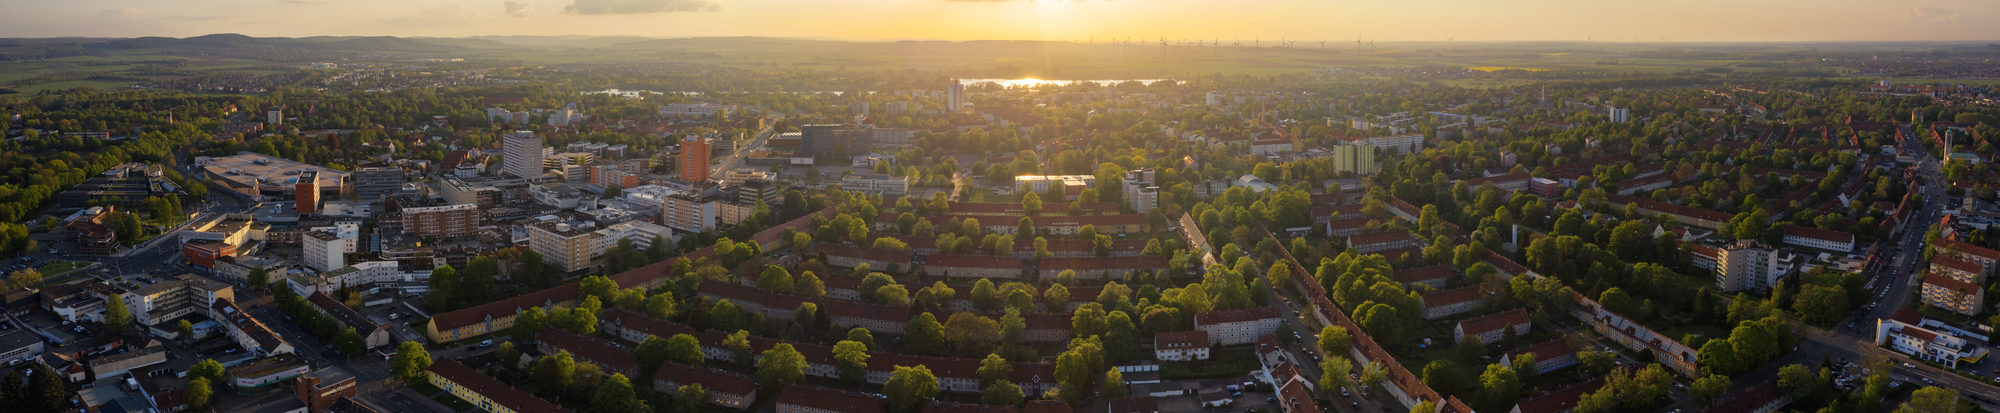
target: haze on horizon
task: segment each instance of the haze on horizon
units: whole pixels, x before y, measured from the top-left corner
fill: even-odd
[[[1483,1],[1479,0],[943,0],[172,0],[82,0],[53,2],[10,0],[9,12],[0,25],[0,37],[84,37],[193,36],[215,33],[284,37],[329,36],[416,36],[443,37],[539,35],[641,36],[654,37],[759,36],[867,40],[919,39],[976,40],[980,39],[1102,41],[1117,38],[1156,43],[1162,36],[1174,40],[1243,41],[1353,42],[1358,39],[1382,41],[1517,41],[1740,42],[1969,41],[2000,40],[2000,3],[1989,0],[1935,0],[1916,2],[1889,0],[1704,0],[1617,2],[1570,0]]]

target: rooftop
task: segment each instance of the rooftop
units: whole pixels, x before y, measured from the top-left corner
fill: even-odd
[[[1197,327],[1202,326],[1258,320],[1264,319],[1279,318],[1280,314],[1276,307],[1267,306],[1255,308],[1221,311],[1214,311],[1195,315],[1195,323]]]
[[[886,412],[883,405],[883,399],[869,395],[817,387],[794,384],[786,387],[776,399],[777,404],[807,407],[827,411],[833,411],[849,413],[881,413]]]
[[[570,411],[556,404],[534,397],[529,393],[510,386],[499,380],[485,375],[452,359],[440,359],[435,361],[429,369],[430,373],[440,376],[469,390],[492,400],[498,404],[520,413],[569,413]]]
[[[1527,324],[1531,322],[1527,310],[1521,307],[1510,310],[1460,322],[1459,326],[1465,334],[1470,335],[1483,333],[1522,324]]]

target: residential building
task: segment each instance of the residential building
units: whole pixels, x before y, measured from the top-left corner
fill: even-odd
[[[475,234],[483,217],[477,204],[452,204],[447,205],[405,208],[401,209],[403,230],[405,234],[426,237],[455,238],[471,236]]]
[[[330,271],[345,266],[345,240],[339,238],[333,231],[306,231],[301,238],[302,261],[308,267],[318,271]]]
[[[578,362],[584,362],[594,364],[607,374],[618,373],[637,378],[640,362],[632,349],[623,348],[615,344],[587,337],[556,328],[547,328],[536,334],[535,344],[540,353],[547,355],[566,351]]]
[[[503,139],[503,172],[518,177],[526,179],[537,179],[543,176],[544,170],[544,160],[543,141],[531,131],[524,131],[509,132]]]
[[[1613,123],[1624,123],[1630,121],[1630,109],[1625,107],[1610,106],[1608,109],[1608,120]]]
[[[1962,280],[1941,274],[1934,273],[1923,277],[1921,295],[1923,303],[1969,316],[1975,315],[1982,311],[1984,289],[1978,286]]]
[[[1346,240],[1349,247],[1362,254],[1369,254],[1405,248],[1419,248],[1425,245],[1423,241],[1405,231],[1396,230],[1390,231],[1362,234],[1348,236]]]
[[[889,197],[900,197],[909,196],[909,177],[868,174],[853,174],[842,178],[842,189],[854,192],[858,192]]]
[[[1040,194],[1048,193],[1051,187],[1065,188],[1065,193],[1069,192],[1069,188],[1076,188],[1077,193],[1095,184],[1096,179],[1095,175],[1019,175],[1014,178],[1014,187],[1017,192],[1030,191]],[[1046,202],[1056,201],[1052,199],[1042,199]]]
[[[1751,291],[1768,291],[1791,272],[1794,256],[1789,252],[1773,249],[1755,241],[1745,240],[1721,248],[1716,259],[1716,283],[1722,292]]]
[[[1457,273],[1450,267],[1445,265],[1435,265],[1395,271],[1391,276],[1392,280],[1408,288],[1414,288],[1420,285],[1429,287],[1433,289],[1443,289],[1452,279],[1457,277]]]
[[[564,183],[545,183],[528,186],[529,195],[538,203],[547,206],[565,210],[577,208],[585,199],[587,195],[582,191]]]
[[[1564,338],[1558,338],[1534,345],[1520,351],[1501,356],[1500,364],[1512,366],[1513,361],[1522,357],[1532,355],[1535,362],[1536,369],[1535,374],[1544,374],[1578,364],[1579,360],[1574,351]]]
[[[592,268],[592,257],[598,255],[593,249],[595,224],[588,221],[567,222],[555,220],[548,220],[528,225],[530,243],[530,248],[543,256],[545,261],[559,266],[566,272],[575,272]]]
[[[703,182],[709,179],[711,172],[710,156],[712,149],[706,137],[692,136],[681,141],[679,149],[679,157],[677,165],[679,169],[679,176],[681,180],[689,182]]]
[[[1022,261],[1014,256],[956,255],[937,254],[930,257],[925,261],[924,272],[933,276],[940,276],[948,278],[977,279],[981,278],[1007,280],[1016,279],[1020,277],[1024,268]]]
[[[1970,344],[1965,339],[1921,326],[1922,318],[1913,308],[1902,308],[1888,319],[1878,319],[1874,339],[1876,345],[1926,361],[1938,363],[1949,369],[1954,369],[1960,360],[1980,358],[1988,351],[1981,346]]]
[[[253,354],[271,356],[294,353],[294,347],[287,342],[262,322],[240,308],[230,299],[217,299],[209,307],[209,317],[222,325],[228,337],[235,341],[240,347]]]
[[[1350,145],[1363,145],[1370,146],[1382,153],[1405,154],[1412,154],[1423,149],[1425,140],[1424,136],[1420,134],[1405,134],[1401,135],[1364,137],[1348,137],[1340,138]]]
[[[1435,292],[1423,295],[1422,300],[1424,311],[1424,319],[1429,320],[1439,319],[1469,312],[1484,302],[1484,295],[1475,287],[1465,287]]]
[[[1572,296],[1579,304],[1570,312],[1573,316],[1586,322],[1600,335],[1633,350],[1651,353],[1655,361],[1689,378],[1699,377],[1701,371],[1695,349],[1623,316],[1605,309],[1602,305],[1580,293],[1572,292]]]
[[[957,79],[952,79],[951,84],[947,86],[946,94],[945,111],[948,113],[955,113],[964,111],[967,105],[967,101],[965,95],[965,86]]]
[[[706,232],[715,230],[720,212],[720,196],[713,191],[704,190],[693,193],[676,193],[668,196],[663,213],[663,221],[666,226],[683,232]]]
[[[372,320],[327,294],[317,292],[308,296],[308,301],[318,313],[322,314],[340,323],[340,327],[347,328],[353,328],[362,339],[363,347],[371,349],[385,346],[390,344],[389,325],[385,323],[379,323]]]
[[[5,333],[0,333],[0,364],[11,365],[21,362],[31,361],[40,357],[45,352],[45,344],[41,338],[32,333],[20,329],[16,329]]]
[[[1939,238],[1932,243],[1931,248],[1937,255],[1951,257],[1977,264],[1988,272],[1996,267],[1996,263],[2000,263],[2000,251],[1986,248],[1946,238]]]
[[[1954,279],[1962,282],[1974,284],[1983,284],[1990,267],[1984,266],[1976,262],[1962,259],[1948,254],[1935,254],[1930,262],[1927,278],[1935,276],[1939,276]]]
[[[1358,176],[1372,175],[1378,172],[1380,167],[1375,158],[1377,147],[1370,145],[1365,145],[1352,142],[1335,145],[1330,149],[1333,166],[1333,172],[1350,174]]]
[[[882,399],[871,395],[797,384],[793,384],[784,388],[776,398],[775,407],[776,413],[886,413]]]
[[[659,116],[668,117],[680,117],[713,118],[725,117],[737,107],[733,105],[706,103],[669,103],[658,108]]]
[[[513,387],[497,379],[483,374],[452,359],[445,358],[434,361],[427,371],[427,378],[432,385],[484,411],[494,413],[569,413],[570,411],[554,403],[535,397],[530,393]]]
[[[1793,246],[1831,251],[1841,253],[1853,252],[1856,237],[1850,232],[1828,230],[1794,225],[1787,225],[1782,228],[1784,244]]]
[[[662,364],[653,376],[654,380],[653,389],[658,394],[673,394],[682,386],[690,384],[698,384],[709,392],[709,403],[718,406],[730,409],[741,410],[747,408],[756,398],[756,382],[749,376],[742,374],[719,369],[685,365],[669,361]]]
[[[763,179],[748,179],[737,185],[731,186],[731,190],[739,201],[753,204],[759,200],[774,209],[783,204],[782,189],[771,181]]]
[[[1454,328],[1454,342],[1462,343],[1469,339],[1476,339],[1482,344],[1491,344],[1506,338],[1510,335],[1516,337],[1525,336],[1529,331],[1532,323],[1526,309],[1517,308],[1498,313],[1462,321],[1456,324]]]
[[[1573,385],[1548,393],[1520,400],[1516,403],[1509,413],[1564,413],[1572,411],[1584,396],[1595,392],[1604,386],[1604,379],[1596,378],[1589,381]]]
[[[1194,315],[1195,329],[1206,333],[1211,344],[1228,345],[1247,344],[1256,342],[1259,337],[1269,334],[1275,334],[1281,321],[1280,312],[1273,306],[1245,309],[1207,312]]]
[[[294,185],[295,199],[295,211],[300,214],[309,214],[317,212],[321,199],[320,185],[317,171],[309,170],[300,173]]]
[[[295,397],[305,404],[307,413],[333,413],[333,405],[340,400],[357,396],[357,381],[354,375],[338,367],[327,367],[300,376],[293,382],[293,392]]]
[[[234,289],[229,285],[191,274],[181,274],[170,279],[144,285],[135,290],[120,295],[138,326],[165,328],[159,325],[189,315],[206,313],[211,303],[220,300],[234,300]]]
[[[1207,332],[1199,330],[1188,331],[1158,332],[1155,337],[1155,355],[1157,360],[1164,361],[1181,361],[1204,360],[1209,359],[1210,343]]]
[[[854,268],[860,265],[867,265],[870,269],[892,273],[901,273],[909,269],[911,264],[912,255],[906,252],[886,249],[866,248],[833,243],[814,243],[814,249],[827,257],[826,265],[843,268]]]
[[[640,175],[627,171],[616,165],[589,165],[589,185],[607,190],[611,188],[630,188],[640,185]]]
[[[1054,257],[1044,258],[1037,266],[1040,278],[1046,280],[1055,280],[1063,271],[1072,271],[1078,280],[1120,280],[1131,274],[1143,271],[1163,272],[1169,269],[1169,258],[1164,256],[1133,256],[1123,257],[1105,256],[1101,257],[1092,255],[1084,257]]]

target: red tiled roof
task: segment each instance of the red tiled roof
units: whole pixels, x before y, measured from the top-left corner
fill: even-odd
[[[1558,338],[1531,346],[1514,354],[1515,358],[1522,355],[1533,354],[1537,361],[1544,361],[1562,357],[1573,353],[1573,349],[1568,344],[1566,340]]]
[[[1364,228],[1370,226],[1370,223],[1378,221],[1375,217],[1364,215],[1340,215],[1340,217],[1330,220],[1327,225],[1334,231],[1349,229]]]
[[[1935,241],[1933,245],[1935,249],[1954,251],[1967,255],[1979,257],[1990,260],[2000,261],[2000,251],[1994,250],[1971,244],[1944,238],[1940,238]]]
[[[1168,268],[1168,258],[1161,256],[1139,256],[1135,257],[1052,257],[1041,260],[1039,268],[1045,270],[1055,270],[1072,269],[1076,270],[1095,269],[1161,269]]]
[[[1649,199],[1610,194],[1605,195],[1607,204],[1616,205],[1635,204],[1639,207],[1667,214],[1683,216],[1713,221],[1724,222],[1732,219],[1734,215],[1713,210],[1690,207]]]
[[[1466,335],[1480,334],[1531,322],[1528,312],[1520,307],[1512,310],[1467,320],[1460,322],[1459,326]]]
[[[1346,204],[1348,205],[1324,206],[1317,206],[1312,208],[1310,212],[1311,216],[1316,217],[1328,216],[1339,217],[1357,215],[1361,215],[1365,206],[1361,204]],[[1315,195],[1316,202],[1321,195]]]
[[[1011,255],[1005,256],[970,255],[955,255],[939,254],[929,257],[925,262],[926,267],[992,268],[1019,269],[1023,267],[1021,259]]]
[[[1585,395],[1595,391],[1604,385],[1604,381],[1600,378],[1583,383],[1575,385],[1550,393],[1523,400],[1517,403],[1515,410],[1524,413],[1551,413],[1567,411],[1575,407],[1576,403]]]
[[[534,397],[530,393],[510,386],[499,380],[476,371],[452,359],[445,358],[434,361],[429,371],[512,410],[522,413],[566,413],[570,411],[556,404]]]
[[[885,413],[882,399],[873,396],[818,387],[793,384],[786,387],[777,398],[776,403],[807,407],[828,411],[852,413]]]
[[[717,369],[686,365],[673,362],[664,362],[654,375],[655,381],[659,383],[673,382],[682,384],[697,383],[712,391],[736,395],[748,395],[755,391],[756,387],[755,381],[746,375]]]
[[[906,252],[886,249],[865,248],[834,243],[815,242],[814,249],[831,257],[843,257],[856,258],[875,261],[882,261],[907,264],[911,261],[911,254]]]
[[[1736,398],[1712,408],[1709,413],[1747,413],[1761,411],[1766,406],[1780,398],[1780,393],[1774,382],[1765,382]]]
[[[1479,300],[1482,295],[1477,287],[1465,287],[1461,288],[1440,291],[1424,295],[1422,298],[1424,308],[1434,308],[1457,304]]]
[[[1203,326],[1277,318],[1281,316],[1276,307],[1266,306],[1256,308],[1221,311],[1214,311],[1195,315],[1195,326]]]
[[[1941,255],[1936,255],[1931,261],[1932,266],[1940,266],[1964,272],[1976,274],[1982,273],[1984,269],[1982,265],[1968,261],[1949,256]]]
[[[1439,279],[1447,279],[1456,275],[1453,270],[1449,267],[1441,265],[1436,265],[1403,270],[1394,272],[1391,278],[1398,283],[1411,283],[1426,282]]]
[[[1529,269],[1495,252],[1489,250],[1487,256],[1484,261],[1502,271],[1509,274],[1521,274]]]
[[[1321,412],[1316,401],[1312,399],[1311,391],[1306,385],[1304,380],[1287,380],[1279,391],[1284,400],[1280,402],[1290,407],[1286,411],[1290,413],[1316,413]]]
[[[1207,332],[1199,330],[1173,331],[1156,333],[1155,342],[1155,351],[1206,347],[1209,342]]]
[[[1923,318],[1920,313],[1913,308],[1905,307],[1892,314],[1889,319],[1913,326],[1919,325]]]
[[[1001,406],[940,402],[929,402],[919,413],[1070,413],[1074,411],[1061,401],[1051,400],[1031,400],[1025,407],[1008,405]]]
[[[984,202],[950,202],[949,207],[951,214],[970,214],[974,213],[991,214],[1024,215],[1025,211],[1020,203]],[[1118,204],[1113,202],[1083,202],[1078,205],[1080,210],[1086,212],[1116,212],[1120,210]],[[1070,202],[1045,202],[1041,210],[1043,214],[1054,215],[1065,214],[1069,207]]]
[[[1923,276],[1923,283],[1927,285],[1931,285],[1965,294],[1970,294],[1979,290],[1977,286],[1951,277],[1939,275]]]
[[[1404,231],[1386,231],[1382,232],[1350,235],[1347,240],[1350,247],[1357,247],[1365,245],[1412,241],[1417,240],[1414,236]]]
[[[598,364],[607,370],[631,372],[638,372],[639,361],[631,349],[627,349],[555,328],[546,328],[536,335],[536,341],[570,353],[579,360]]]
[[[1918,327],[1912,326],[1910,327],[1905,327],[1899,330],[1901,334],[1909,336],[1925,342],[1936,340],[1937,335],[1929,330]]]

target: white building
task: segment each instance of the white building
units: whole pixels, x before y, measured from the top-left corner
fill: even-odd
[[[1223,93],[1218,91],[1209,91],[1205,93],[1205,104],[1208,106],[1219,106],[1223,104]]]
[[[579,204],[584,198],[584,192],[566,184],[556,183],[532,185],[528,187],[530,196],[539,203],[560,209],[572,209],[577,208]]]
[[[301,236],[302,252],[302,260],[307,267],[319,271],[330,271],[345,266],[345,240],[341,239],[331,231],[314,230],[306,232]]]
[[[1395,153],[1404,154],[1411,154],[1423,149],[1425,138],[1420,134],[1403,134],[1401,135],[1365,137],[1366,138],[1346,138],[1348,144],[1355,144],[1371,146],[1380,151],[1395,150]]]
[[[1904,308],[1888,319],[1879,319],[1874,340],[1877,345],[1924,360],[1939,363],[1948,369],[1955,368],[1960,359],[1971,359],[1983,356],[1987,351],[1983,346],[1969,345],[1965,339],[1953,335],[1922,327],[1922,317],[1912,308]]]
[[[529,179],[534,179],[542,176],[544,167],[542,139],[534,135],[533,131],[516,131],[506,135],[503,139],[503,172],[519,177]]]
[[[1794,262],[1794,256],[1789,252],[1772,249],[1754,241],[1741,241],[1718,250],[1715,269],[1717,287],[1724,292],[1731,292],[1747,290],[1760,291],[1768,291],[1791,272]]]
[[[907,177],[867,174],[854,174],[842,178],[842,189],[849,191],[880,195],[887,197],[900,197],[909,195],[909,181]]]
[[[1787,245],[1825,250],[1843,253],[1852,251],[1854,247],[1855,237],[1852,233],[1792,225],[1788,225],[1782,228],[1784,235],[1783,242]]]
[[[1347,144],[1336,145],[1331,148],[1334,172],[1346,172],[1356,175],[1373,175],[1379,171],[1379,165],[1375,158],[1376,147],[1372,146],[1351,143]]]
[[[659,116],[668,117],[720,117],[727,116],[735,107],[731,105],[704,103],[673,103],[659,107]]]
[[[1020,191],[1033,191],[1037,193],[1044,193],[1052,186],[1080,186],[1087,187],[1095,184],[1096,177],[1092,175],[1020,175],[1015,178],[1015,190]],[[1045,199],[1044,202],[1054,201]]]
[[[1624,123],[1629,121],[1630,115],[1629,108],[1612,106],[1608,108],[1608,112],[1609,121],[1615,123]]]
[[[1198,330],[1192,331],[1162,332],[1156,333],[1155,344],[1155,355],[1157,360],[1164,361],[1180,361],[1207,360],[1210,356],[1210,345],[1209,338],[1206,332]]]

